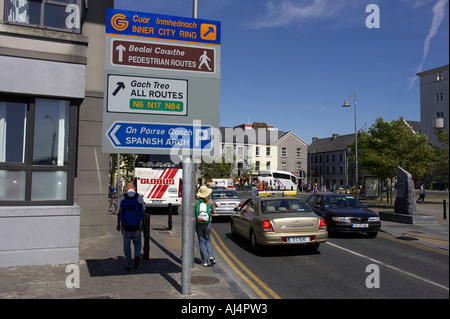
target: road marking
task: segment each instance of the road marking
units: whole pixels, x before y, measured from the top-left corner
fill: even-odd
[[[435,282],[409,272],[393,266],[380,261],[375,259],[356,252],[340,246],[332,243],[328,241],[327,244],[328,244],[334,247],[355,255],[369,260],[376,263],[384,266],[391,269],[412,277],[419,280],[426,282],[430,284],[446,290],[449,291],[449,288]]]
[[[378,236],[379,236],[386,239],[398,242],[404,244],[412,246],[425,250],[434,252],[445,255],[449,256],[449,252],[434,248],[425,246],[426,245],[411,242],[405,241],[407,240],[397,238],[391,235],[379,233]]]
[[[222,256],[228,264],[250,287],[263,299],[269,299],[255,284],[238,269],[220,248],[217,244],[214,238],[215,237],[211,237],[212,242],[216,249]]]
[[[217,233],[214,229],[212,231],[217,240],[226,252],[237,264],[239,266],[254,280],[271,295],[274,299],[283,299],[277,294],[262,281],[245,266],[226,246]],[[225,254],[220,248],[215,241],[213,236],[211,237],[214,244],[216,248],[226,261],[241,278],[252,287],[255,291],[261,298],[265,299],[269,299],[260,289],[256,287],[253,282],[249,281],[251,280],[241,272]]]

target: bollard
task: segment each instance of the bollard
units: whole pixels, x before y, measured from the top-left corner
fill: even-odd
[[[446,220],[447,218],[446,205],[446,201],[444,198],[443,203],[443,219]]]
[[[168,205],[168,211],[169,209],[168,216],[168,230],[172,230],[172,205],[170,202]]]
[[[145,213],[144,218],[144,239],[143,254],[143,258],[144,260],[148,260],[149,258],[150,246],[149,241],[150,243],[150,215],[151,217],[150,213]]]

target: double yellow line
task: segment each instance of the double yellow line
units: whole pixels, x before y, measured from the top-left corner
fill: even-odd
[[[212,242],[216,249],[224,259],[227,263],[236,273],[240,277],[255,291],[255,293],[263,299],[281,299],[281,297],[277,294],[262,281],[245,266],[226,246],[215,230],[212,230],[213,235],[211,238]]]

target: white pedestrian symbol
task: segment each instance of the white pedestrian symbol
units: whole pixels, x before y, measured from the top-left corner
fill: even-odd
[[[201,69],[202,65],[204,65],[205,64],[209,71],[210,70],[212,69],[209,66],[208,61],[212,61],[211,60],[207,55],[207,51],[204,51],[203,55],[201,55],[199,59],[200,61],[199,69]]]

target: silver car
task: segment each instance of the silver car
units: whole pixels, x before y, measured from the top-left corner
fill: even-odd
[[[233,213],[235,208],[238,207],[242,200],[235,190],[227,189],[213,189],[211,195],[211,199],[213,203],[213,213],[212,217],[227,216],[231,216]]]

